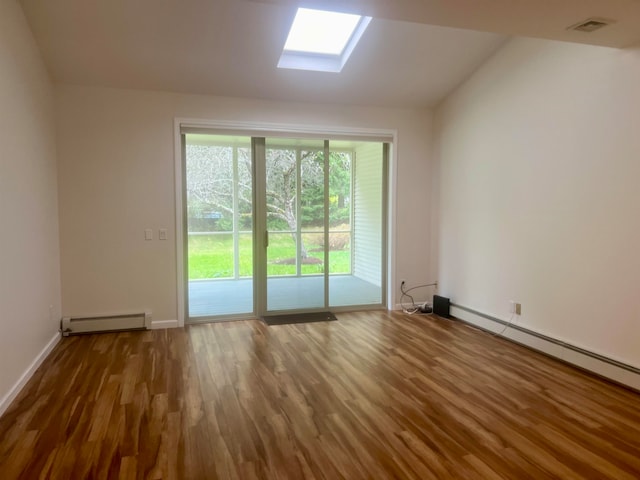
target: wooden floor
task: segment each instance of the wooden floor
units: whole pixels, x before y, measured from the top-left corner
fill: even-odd
[[[507,342],[452,321],[378,312],[339,314],[337,322],[268,327],[258,321],[196,325],[183,329],[64,338],[0,421],[0,479],[182,478],[187,479],[426,479],[437,478],[494,479],[640,479],[640,396]]]

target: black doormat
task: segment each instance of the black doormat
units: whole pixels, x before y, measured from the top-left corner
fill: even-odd
[[[308,323],[328,321],[336,321],[337,319],[333,313],[329,312],[314,312],[312,313],[289,314],[268,316],[262,317],[263,321],[269,326],[276,325],[294,324],[301,323]]]

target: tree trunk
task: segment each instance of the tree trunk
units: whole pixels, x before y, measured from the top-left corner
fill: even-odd
[[[294,213],[295,209],[294,205],[295,199],[291,200],[293,201],[287,203],[286,214],[286,220],[290,230],[292,231],[291,235],[294,242],[297,244],[297,230],[298,226],[296,217]],[[308,258],[308,252],[301,237],[300,242],[300,250],[301,258],[304,259]]]

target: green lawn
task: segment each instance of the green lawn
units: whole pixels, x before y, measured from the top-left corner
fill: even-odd
[[[210,235],[193,235],[189,237],[189,279],[233,278],[233,242],[232,233]],[[269,275],[295,275],[296,271],[295,264],[285,264],[286,261],[295,258],[295,244],[289,234],[271,234],[269,241],[267,269]],[[240,276],[248,277],[252,276],[252,234],[241,234],[239,241],[239,264]],[[347,245],[346,249],[330,251],[330,273],[350,273],[351,262],[350,255],[350,249]],[[323,258],[323,254],[318,242],[323,236],[316,234],[303,234],[303,240],[310,257]],[[318,274],[323,273],[323,264],[302,264],[302,274]]]

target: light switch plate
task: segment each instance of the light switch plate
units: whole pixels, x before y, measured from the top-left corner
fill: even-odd
[[[159,240],[167,240],[167,229],[159,229]]]
[[[153,230],[151,229],[145,229],[144,233],[145,235],[145,240],[152,240],[153,238]]]

